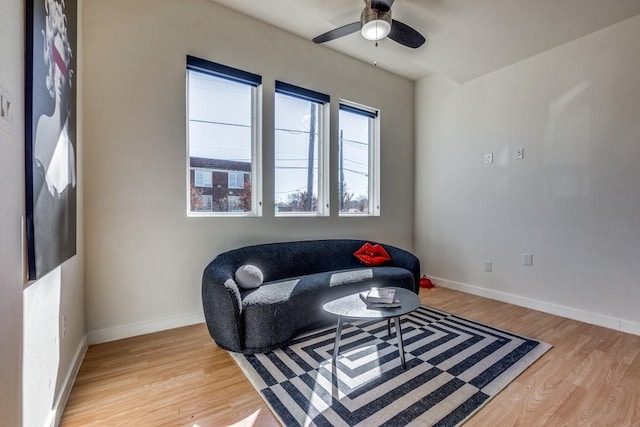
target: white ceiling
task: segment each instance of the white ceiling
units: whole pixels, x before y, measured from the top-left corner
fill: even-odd
[[[412,26],[427,38],[426,44],[415,50],[401,46],[389,39],[382,40],[377,48],[374,42],[365,41],[357,32],[323,45],[387,70],[414,80],[433,72],[445,75],[454,80],[462,83],[634,16],[640,13],[640,0],[396,0],[392,8],[393,18]],[[360,0],[211,0],[217,3],[278,27],[309,40],[322,33],[358,20],[365,2]]]

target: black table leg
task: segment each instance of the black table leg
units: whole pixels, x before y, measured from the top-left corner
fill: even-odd
[[[398,348],[401,361],[402,368],[406,368],[405,359],[405,355],[403,345],[402,331],[401,330],[400,321],[399,317],[395,317],[394,319],[397,338],[398,344]]]
[[[339,349],[342,326],[343,322],[342,317],[338,317],[338,319],[336,331],[336,339],[335,337],[333,356],[332,360],[335,365],[336,361]]]

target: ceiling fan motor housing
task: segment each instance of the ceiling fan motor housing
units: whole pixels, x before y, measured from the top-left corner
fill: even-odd
[[[361,17],[362,32],[363,37],[369,40],[381,40],[389,34],[392,21],[391,10],[384,11],[380,11],[367,6],[362,10]]]

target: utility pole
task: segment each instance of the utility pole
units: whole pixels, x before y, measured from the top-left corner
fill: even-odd
[[[310,116],[309,141],[308,160],[307,195],[305,202],[305,211],[309,212],[312,211],[313,187],[314,156],[315,149],[314,148],[315,142],[316,112],[317,104],[311,101]]]

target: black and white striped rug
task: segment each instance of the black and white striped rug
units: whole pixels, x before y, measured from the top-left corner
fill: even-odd
[[[264,354],[248,355],[232,353],[233,357],[284,426],[308,425],[327,426],[402,426],[411,424],[423,426],[459,426],[548,350],[551,345],[423,306],[414,312],[401,318],[406,356],[406,369],[401,368],[394,329],[389,338],[386,321],[349,323],[344,325],[337,365],[331,363],[336,327],[327,328],[297,337],[289,347]]]

